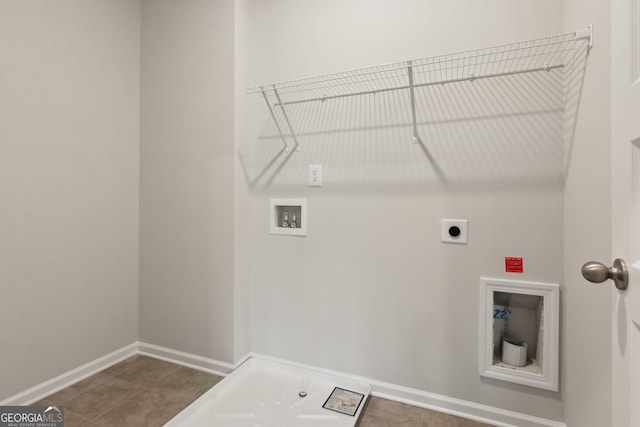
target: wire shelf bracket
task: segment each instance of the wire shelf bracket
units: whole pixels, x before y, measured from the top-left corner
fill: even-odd
[[[408,60],[408,65],[407,69],[408,73],[409,88],[410,96],[411,107],[412,119],[412,128],[413,132],[412,143],[420,143],[421,140],[418,134],[417,125],[416,115],[415,96],[415,92],[413,75],[413,71],[412,62]]]
[[[287,143],[286,144],[286,139],[277,119],[272,107],[266,94],[264,90],[262,90],[262,94],[274,123],[281,138],[283,143],[283,150],[287,153],[289,149]],[[275,87],[274,90],[275,92]]]
[[[300,146],[297,138],[283,104],[281,100],[277,89],[274,84],[272,89],[275,96],[278,102],[273,106],[279,106],[281,110],[284,120],[290,132],[295,144],[294,149],[296,151],[300,151]],[[264,89],[262,89],[261,92],[266,103],[271,116],[275,124],[279,134],[282,140],[284,145],[283,149],[285,153],[289,153],[290,149],[287,143],[286,138],[284,134],[272,107],[267,96]]]
[[[593,46],[593,24],[589,24],[586,29],[579,30],[575,32],[576,38],[576,39],[581,40],[579,39],[584,39],[588,40],[588,49],[590,50]]]

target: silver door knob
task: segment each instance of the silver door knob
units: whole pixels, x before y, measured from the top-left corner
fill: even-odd
[[[609,279],[613,280],[618,289],[623,290],[627,288],[628,284],[628,270],[625,262],[621,259],[615,259],[611,268],[599,262],[588,262],[582,266],[582,275],[587,280],[594,283],[601,283]]]

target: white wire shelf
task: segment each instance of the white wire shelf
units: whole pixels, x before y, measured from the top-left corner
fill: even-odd
[[[248,93],[277,92],[284,105],[303,102],[324,101],[334,98],[376,93],[386,91],[411,89],[409,79],[412,73],[414,88],[432,85],[495,77],[514,74],[538,72],[570,67],[585,46],[591,47],[591,27],[585,30],[474,50],[365,68],[361,69],[259,86],[248,89]]]
[[[275,128],[271,137],[281,139],[284,151],[289,153],[292,141],[294,148],[299,149],[299,138],[326,130],[321,128],[324,118],[309,119],[309,115],[318,115],[318,108],[340,108],[340,99],[354,97],[367,97],[368,102],[393,102],[395,111],[387,116],[406,116],[406,125],[411,128],[413,142],[422,143],[420,134],[428,120],[458,121],[463,110],[466,116],[476,118],[484,114],[495,116],[545,111],[560,111],[564,116],[565,139],[572,139],[588,52],[592,46],[592,27],[568,33],[467,51],[370,67],[349,71],[263,85],[249,88],[246,93],[260,95],[265,101]],[[450,106],[457,95],[459,107],[463,99],[472,100],[475,106],[464,105],[456,114]],[[511,105],[507,112],[501,105]],[[469,87],[470,83],[476,86],[475,92]],[[368,123],[367,128],[373,128],[376,124]],[[442,88],[450,88],[446,94]]]

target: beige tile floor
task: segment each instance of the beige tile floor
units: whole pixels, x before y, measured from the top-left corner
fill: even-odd
[[[59,405],[64,407],[65,415],[65,427],[132,427],[161,426],[219,381],[221,377],[148,357],[137,355],[130,358],[47,397],[36,403],[38,405]],[[362,427],[482,427],[484,424],[371,396],[368,400],[357,426]]]

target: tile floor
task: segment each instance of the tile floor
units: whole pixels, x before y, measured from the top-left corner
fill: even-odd
[[[449,415],[376,397],[369,397],[359,421],[356,427],[488,427],[490,425]]]
[[[64,407],[65,415],[65,427],[132,427],[161,426],[223,378],[218,376],[141,355],[136,355],[41,400],[35,405],[59,405]],[[483,427],[488,425],[375,397],[369,397],[357,427]]]

